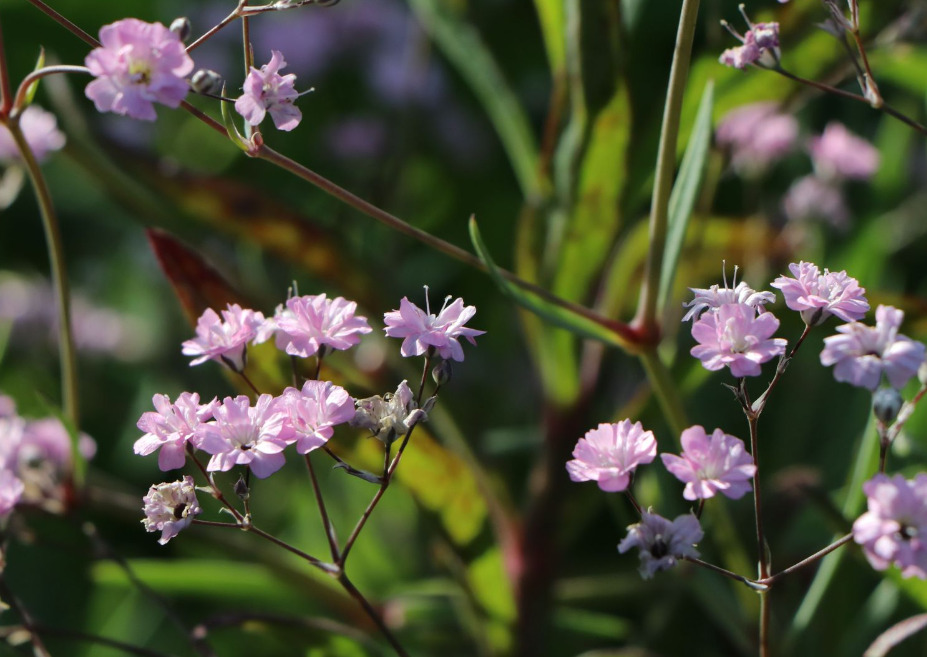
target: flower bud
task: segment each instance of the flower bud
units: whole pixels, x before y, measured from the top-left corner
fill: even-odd
[[[438,386],[442,386],[450,382],[452,375],[452,363],[448,360],[442,360],[439,364],[434,367],[432,371],[432,375],[433,379]]]
[[[191,86],[195,92],[202,94],[208,94],[215,95],[220,93],[222,88],[223,80],[222,76],[218,73],[214,71],[206,69],[200,69],[195,72],[191,78]]]
[[[903,399],[900,393],[896,389],[887,387],[881,387],[873,393],[873,397],[872,406],[874,415],[883,423],[887,425],[893,422],[896,418],[903,404]]]
[[[250,490],[248,486],[243,477],[240,476],[236,482],[234,486],[234,491],[237,496],[243,501],[247,501],[250,497]]]
[[[177,35],[182,42],[186,42],[190,36],[192,29],[190,20],[186,17],[178,17],[170,25],[169,30]]]

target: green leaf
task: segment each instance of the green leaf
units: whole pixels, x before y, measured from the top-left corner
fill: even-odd
[[[233,116],[229,106],[232,104],[222,100],[220,105],[223,122],[230,140],[241,150],[247,153],[250,149],[249,144],[239,132],[235,124]],[[226,92],[226,86],[223,84],[221,95],[225,98]]]
[[[565,67],[565,61],[566,41],[564,32],[565,10],[563,0],[535,0],[535,5],[547,54],[550,67],[554,75],[558,75]]]
[[[660,282],[659,298],[659,308],[663,308],[671,293],[678,263],[692,211],[704,178],[712,133],[712,117],[714,84],[710,80],[703,92],[695,122],[683,160],[669,200],[668,225]]]
[[[35,79],[29,86],[26,91],[25,100],[25,106],[31,105],[39,86],[40,79]],[[43,68],[45,65],[45,53],[44,48],[40,48],[40,53],[33,71]]]

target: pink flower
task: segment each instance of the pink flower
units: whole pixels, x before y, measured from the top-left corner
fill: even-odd
[[[716,131],[716,142],[730,151],[732,168],[743,176],[758,176],[770,165],[791,151],[798,135],[798,124],[794,117],[788,114],[780,113],[776,103],[764,102],[741,106],[727,113],[721,120]]]
[[[214,409],[218,402],[214,399],[206,405],[200,405],[198,393],[183,392],[173,405],[167,395],[155,394],[151,400],[157,412],[144,412],[137,424],[138,428],[146,433],[134,443],[134,453],[141,455],[147,455],[160,449],[158,461],[160,470],[166,471],[183,467],[186,460],[186,445],[193,438],[199,424],[212,418]]]
[[[169,483],[163,483],[151,486],[147,495],[143,498],[145,517],[142,522],[148,532],[162,531],[162,534],[158,542],[163,545],[192,523],[194,518],[202,512],[196,497],[196,492],[193,479],[188,474],[180,481]]]
[[[816,175],[806,175],[794,182],[787,191],[782,206],[786,217],[791,221],[824,220],[837,228],[844,228],[849,224],[850,214],[841,186],[823,180]]]
[[[350,421],[350,425],[369,430],[374,437],[389,445],[397,438],[409,432],[417,423],[427,421],[427,414],[433,406],[434,398],[425,401],[422,408],[418,408],[415,398],[406,380],[402,380],[395,392],[356,400],[354,417]]]
[[[65,471],[71,467],[72,459],[72,440],[61,420],[54,417],[49,417],[29,421],[25,424],[21,443],[18,450],[18,459],[20,463],[49,462],[57,471]],[[97,449],[95,441],[88,435],[82,432],[78,436],[78,448],[84,459],[92,459]]]
[[[24,484],[10,469],[0,469],[0,518],[7,516],[14,508],[21,498],[25,489]]]
[[[879,152],[867,141],[849,132],[843,124],[831,121],[826,127],[822,135],[811,140],[810,150],[817,175],[826,180],[841,180],[845,179],[866,180],[872,177],[878,169],[880,158]]]
[[[720,63],[740,69],[752,64],[768,68],[778,65],[779,57],[779,24],[774,22],[753,24],[748,17],[741,4],[740,11],[749,28],[745,34],[741,35],[730,27],[726,21],[721,22],[735,38],[742,42],[741,46],[725,50],[719,58]]]
[[[22,113],[20,117],[20,127],[28,144],[39,162],[43,161],[50,152],[59,150],[65,145],[65,136],[57,127],[56,116],[34,105],[29,105]],[[19,151],[6,125],[0,124],[0,162],[20,162],[21,158]]]
[[[101,48],[96,48],[87,55],[85,63],[96,78],[86,86],[85,93],[94,103],[98,111],[110,111],[142,120],[156,120],[156,114],[152,103],[157,102],[176,109],[184,99],[189,89],[186,77],[195,67],[178,35],[159,23],[147,23],[131,17],[103,27],[100,31]]]
[[[346,350],[360,342],[360,335],[372,332],[365,317],[354,315],[357,305],[342,298],[327,299],[325,294],[311,296],[292,297],[286,303],[286,309],[278,308],[273,323],[276,333],[276,346],[288,354],[305,358],[315,354],[325,347],[332,349]]]
[[[771,338],[779,326],[779,320],[767,311],[757,316],[754,307],[743,303],[731,303],[720,306],[716,312],[705,313],[692,327],[692,336],[700,344],[690,350],[691,355],[702,361],[703,367],[714,372],[728,365],[734,377],[757,376],[761,371],[760,364],[784,353],[787,341],[780,338]]]
[[[925,346],[897,332],[903,320],[904,312],[893,307],[880,305],[876,311],[876,327],[868,327],[856,321],[836,327],[839,334],[825,338],[824,347],[820,355],[821,363],[826,366],[834,365],[835,380],[874,390],[880,385],[883,373],[893,388],[901,388],[914,376],[925,359]]]
[[[762,312],[765,304],[775,302],[775,294],[767,291],[757,292],[748,286],[743,280],[732,289],[728,288],[725,278],[724,288],[720,287],[716,284],[707,289],[697,288],[689,288],[695,295],[692,301],[682,305],[690,309],[682,319],[683,322],[692,319],[698,319],[704,310],[714,311],[726,304],[745,304],[754,308],[757,313]]]
[[[479,330],[463,327],[474,315],[477,309],[473,306],[464,306],[460,297],[448,305],[447,300],[437,316],[431,314],[426,302],[426,311],[422,310],[403,296],[399,309],[384,314],[384,321],[386,325],[385,332],[387,336],[404,338],[401,348],[401,354],[405,357],[422,355],[431,350],[435,350],[441,358],[463,361],[464,357],[458,338],[466,338],[471,344],[476,345],[474,338],[486,332]]]
[[[802,261],[797,264],[793,263],[788,266],[794,278],[781,275],[770,285],[781,290],[789,308],[800,312],[803,320],[809,327],[821,324],[833,314],[846,322],[858,321],[863,318],[870,307],[864,295],[866,290],[860,287],[857,280],[847,275],[845,271],[829,272],[826,267],[822,275],[816,265]]]
[[[344,388],[327,381],[308,380],[301,389],[287,388],[278,400],[277,408],[287,415],[279,438],[288,442],[296,442],[297,453],[305,454],[325,444],[332,437],[334,426],[350,421],[354,417],[355,411],[354,401]]]
[[[666,469],[686,485],[683,497],[688,500],[707,499],[720,492],[731,499],[738,499],[751,490],[750,481],[756,471],[752,456],[747,452],[742,441],[734,436],[726,434],[720,429],[715,429],[709,439],[702,426],[696,425],[683,431],[681,437],[683,452],[681,456],[660,454]]]
[[[642,513],[641,522],[628,527],[628,534],[618,545],[619,553],[625,553],[636,546],[640,551],[640,574],[645,579],[651,579],[656,572],[671,568],[682,558],[696,558],[700,555],[694,546],[703,538],[703,531],[697,518],[691,514],[680,515],[672,521],[647,511]]]
[[[197,432],[200,449],[213,455],[207,466],[208,471],[228,471],[235,465],[248,465],[257,477],[266,478],[284,466],[285,458],[282,452],[287,442],[280,437],[286,415],[278,409],[276,400],[270,394],[263,394],[258,399],[255,406],[251,407],[249,397],[242,395],[235,398],[226,397],[214,410],[215,421],[199,425]]]
[[[907,480],[901,475],[890,477],[880,473],[864,484],[863,489],[867,497],[868,510],[853,523],[853,540],[862,546],[865,555],[872,566],[878,570],[884,570],[894,563],[901,569],[902,576],[906,578],[914,576],[927,580],[927,486],[927,474],[921,473],[912,480]]]
[[[194,366],[209,360],[214,360],[224,363],[236,372],[243,372],[246,361],[246,344],[252,341],[259,343],[267,339],[264,316],[259,312],[248,309],[242,309],[238,304],[229,304],[228,309],[222,311],[222,320],[212,308],[206,310],[198,320],[196,329],[197,337],[183,343],[182,354],[196,357],[189,365]]]
[[[644,431],[640,422],[632,424],[628,418],[617,424],[601,424],[595,429],[590,430],[578,442],[573,451],[574,459],[565,464],[572,482],[596,481],[600,489],[607,492],[623,492],[629,485],[631,476],[638,465],[652,462],[657,452],[655,439],[651,431]]]
[[[270,62],[262,66],[260,70],[252,67],[243,86],[244,93],[235,102],[235,109],[251,126],[258,126],[263,120],[269,112],[276,128],[285,131],[293,130],[299,123],[302,117],[300,110],[293,104],[299,95],[294,86],[296,74],[279,75],[278,71],[287,66],[280,51],[273,50]]]

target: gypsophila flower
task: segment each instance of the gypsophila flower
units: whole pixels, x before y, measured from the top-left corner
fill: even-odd
[[[361,335],[372,331],[365,317],[354,315],[357,305],[342,298],[328,299],[324,293],[319,295],[295,297],[288,299],[285,307],[279,307],[273,320],[276,346],[288,354],[305,358],[313,355],[323,348],[346,350],[359,343]]]
[[[692,336],[699,344],[690,350],[691,355],[702,361],[702,366],[711,371],[720,370],[727,365],[734,377],[757,376],[761,371],[760,364],[784,353],[787,343],[785,339],[771,337],[779,327],[779,321],[772,313],[764,312],[757,316],[754,307],[743,303],[731,303],[720,306],[716,312],[704,313],[692,328]]]
[[[822,135],[812,139],[809,148],[817,175],[825,180],[869,180],[877,171],[880,161],[879,151],[867,141],[849,132],[844,125],[838,122],[831,122],[826,127]]]
[[[277,400],[268,394],[261,394],[252,408],[248,396],[241,395],[235,398],[227,397],[214,409],[215,420],[198,426],[196,433],[199,449],[213,455],[206,467],[207,471],[228,471],[235,465],[248,465],[256,477],[266,478],[281,468],[285,462],[283,451],[287,443],[280,436],[286,416],[277,406]]]
[[[853,540],[862,546],[865,555],[874,569],[884,570],[893,564],[898,566],[904,578],[915,577],[927,580],[927,502],[927,474],[920,473],[912,480],[906,480],[901,474],[890,477],[880,472],[862,486],[867,499],[868,510],[853,523]]]
[[[793,277],[779,276],[770,286],[780,289],[788,307],[793,310],[800,312],[803,320],[809,326],[819,325],[832,315],[836,316],[846,322],[858,321],[864,317],[870,307],[865,297],[865,289],[860,287],[857,280],[847,275],[845,271],[831,272],[825,268],[822,275],[817,266],[812,263],[802,261],[788,265]]]
[[[697,320],[703,312],[708,310],[715,311],[724,304],[745,304],[754,308],[757,313],[762,312],[766,303],[775,302],[775,294],[768,291],[758,292],[749,287],[743,280],[732,289],[728,288],[725,280],[723,289],[716,284],[707,289],[699,288],[689,288],[695,295],[693,300],[682,305],[690,309],[681,321],[685,322],[690,319]],[[735,282],[736,280],[736,267],[735,269]]]
[[[293,104],[300,94],[295,89],[295,74],[280,75],[278,71],[287,66],[281,52],[272,49],[272,56],[269,63],[262,66],[260,70],[252,67],[243,86],[244,93],[235,102],[235,109],[252,126],[260,125],[268,112],[278,130],[291,131],[298,125],[302,118],[301,111]]]
[[[401,354],[405,357],[422,355],[433,349],[441,358],[463,361],[463,351],[458,339],[463,337],[475,346],[475,337],[486,332],[463,326],[474,316],[477,309],[473,306],[464,306],[462,298],[458,298],[448,305],[449,296],[438,315],[431,314],[426,298],[426,310],[423,311],[404,296],[400,303],[400,309],[385,313],[384,320],[386,325],[385,332],[387,336],[403,338]]]
[[[19,120],[24,137],[38,162],[44,161],[50,152],[60,150],[65,144],[65,136],[57,127],[57,121],[55,115],[35,105],[29,105],[22,113]],[[0,162],[21,162],[21,156],[11,134],[5,124],[0,124]]]
[[[148,532],[162,531],[162,534],[158,542],[163,545],[192,523],[194,517],[200,514],[202,510],[198,503],[193,479],[188,474],[182,480],[170,483],[163,483],[151,486],[147,495],[143,498],[145,517],[142,522]]]
[[[791,151],[798,135],[798,123],[792,115],[780,112],[776,103],[762,102],[742,106],[734,109],[723,116],[716,130],[716,142],[729,151],[733,169],[741,175],[752,177],[760,175],[771,165]]]
[[[778,65],[779,57],[779,24],[774,22],[753,24],[745,12],[742,3],[739,8],[741,14],[750,29],[742,36],[732,28],[726,21],[722,21],[722,25],[736,38],[742,42],[741,46],[725,50],[719,58],[720,63],[740,69],[744,68],[751,64],[768,68]]]
[[[782,203],[783,212],[788,220],[796,222],[811,220],[823,220],[839,229],[844,229],[849,225],[850,212],[843,192],[839,185],[823,180],[815,174],[804,176],[792,183],[787,191]]]
[[[645,579],[651,579],[656,572],[668,569],[674,566],[678,560],[685,558],[696,558],[700,555],[694,546],[703,538],[703,531],[697,518],[692,514],[681,515],[671,521],[649,511],[642,512],[641,522],[628,527],[628,534],[618,545],[619,552],[624,553],[636,547],[640,550],[640,574]]]
[[[839,334],[825,338],[824,347],[820,355],[821,363],[826,366],[835,365],[834,376],[836,380],[872,390],[878,388],[883,374],[894,388],[901,388],[915,375],[925,359],[925,346],[897,332],[905,316],[903,311],[890,306],[880,306],[876,309],[876,327],[869,327],[856,321],[836,327]]]
[[[96,79],[87,84],[85,93],[94,103],[98,111],[109,111],[143,120],[156,120],[153,103],[157,102],[173,108],[178,107],[188,93],[189,87],[185,78],[195,66],[179,37],[160,23],[149,23],[133,18],[128,18],[103,27],[100,31],[101,47],[90,52],[84,62]]]
[[[355,416],[355,406],[354,401],[344,388],[327,381],[310,380],[305,382],[301,390],[287,388],[278,400],[278,409],[285,413],[286,418],[279,437],[289,443],[295,441],[297,453],[305,454],[325,444],[333,436],[334,426],[350,421]]]
[[[373,436],[390,445],[397,437],[403,435],[418,423],[427,420],[427,413],[433,404],[433,398],[426,402],[421,409],[417,407],[413,393],[404,379],[399,385],[394,393],[387,393],[382,396],[375,396],[355,401],[355,415],[350,421],[351,426],[367,429]]]
[[[657,456],[656,441],[652,432],[643,430],[640,422],[632,423],[628,418],[617,424],[601,424],[595,429],[590,430],[577,443],[573,451],[573,459],[565,465],[572,481],[596,481],[600,489],[607,492],[619,492],[627,489],[631,476],[638,465],[649,463]]]
[[[714,430],[709,438],[703,427],[696,425],[683,431],[681,435],[682,455],[660,454],[666,469],[686,485],[683,495],[686,500],[707,499],[720,492],[731,499],[738,499],[751,490],[750,481],[757,470],[752,457],[746,450],[743,441],[718,429]]]
[[[13,471],[6,469],[0,469],[0,518],[7,516],[19,502],[25,489],[24,483],[15,475]]]
[[[134,443],[134,453],[141,455],[147,455],[159,449],[158,467],[163,471],[184,467],[187,443],[194,438],[197,427],[203,422],[212,419],[214,409],[219,402],[214,398],[211,402],[201,405],[198,393],[183,392],[172,405],[167,395],[155,394],[152,399],[156,412],[144,412],[137,424],[138,428],[146,433]]]
[[[184,355],[197,357],[189,364],[194,366],[209,360],[214,360],[224,363],[236,372],[243,372],[246,362],[246,347],[249,342],[261,343],[269,337],[263,314],[249,309],[242,309],[238,304],[229,304],[220,317],[213,309],[207,309],[198,320],[196,329],[197,337],[183,342],[182,351]]]

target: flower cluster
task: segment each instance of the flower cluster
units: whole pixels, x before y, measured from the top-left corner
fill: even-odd
[[[800,312],[803,320],[808,326],[817,326],[833,315],[847,322],[852,322],[862,319],[868,311],[870,306],[864,295],[866,290],[860,287],[857,281],[847,275],[845,271],[829,272],[826,268],[822,274],[816,265],[802,261],[788,265],[793,277],[780,276],[770,285],[782,291],[787,306],[792,310]]]
[[[719,58],[720,63],[739,69],[743,69],[752,64],[763,67],[772,68],[778,64],[780,54],[779,47],[779,23],[772,22],[755,24],[751,22],[741,4],[740,11],[749,28],[744,35],[739,34],[725,21],[721,22],[734,37],[741,41],[743,45],[725,50]]]
[[[902,576],[906,578],[914,576],[927,580],[927,486],[927,474],[921,473],[912,480],[907,480],[901,474],[890,477],[879,473],[862,486],[867,498],[868,510],[853,523],[853,540],[863,547],[864,554],[874,569],[884,570],[894,563],[900,568]]]

